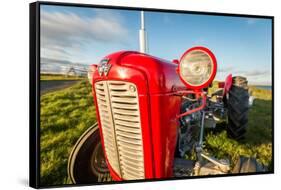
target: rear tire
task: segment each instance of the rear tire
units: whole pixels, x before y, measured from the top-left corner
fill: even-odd
[[[233,77],[232,86],[228,94],[227,100],[228,116],[228,125],[227,130],[228,136],[237,140],[243,139],[245,135],[248,122],[249,101],[248,84],[247,80],[245,77],[237,76],[238,77]]]
[[[71,180],[74,184],[89,184],[98,182],[107,181],[111,180],[108,167],[107,167],[103,151],[101,144],[99,131],[98,124],[96,123],[86,131],[79,139],[76,143],[69,157],[68,164],[68,175]]]

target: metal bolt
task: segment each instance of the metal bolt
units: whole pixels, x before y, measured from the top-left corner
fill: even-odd
[[[129,88],[130,92],[135,92],[136,90],[136,88],[132,85],[130,85]]]

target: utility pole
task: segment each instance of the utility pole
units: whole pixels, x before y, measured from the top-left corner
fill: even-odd
[[[145,18],[144,11],[141,11],[141,28],[139,32],[140,49],[140,52],[144,53],[148,53],[147,50],[148,49],[147,46],[147,35],[145,29]]]

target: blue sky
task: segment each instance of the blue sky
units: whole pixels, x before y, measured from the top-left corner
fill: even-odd
[[[148,34],[148,40],[149,54],[169,60],[178,59],[185,51],[193,46],[205,46],[212,50],[218,61],[218,72],[216,78],[219,80],[223,80],[229,72],[235,75],[242,75],[246,76],[251,84],[259,84],[266,85],[271,83],[271,20],[265,19],[238,17],[200,15],[176,13],[150,12],[145,12],[146,30]],[[70,7],[42,5],[41,10],[41,60],[44,60],[45,66],[49,68],[59,63],[60,65],[72,63],[79,64],[87,64],[98,63],[101,58],[110,53],[121,50],[139,50],[139,42],[140,12],[123,10]]]

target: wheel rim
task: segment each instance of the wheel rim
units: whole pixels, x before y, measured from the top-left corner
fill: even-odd
[[[109,171],[108,167],[107,166],[106,162],[102,148],[101,143],[99,142],[96,147],[95,147],[91,157],[91,168],[94,173],[99,174],[104,173],[108,173]]]

